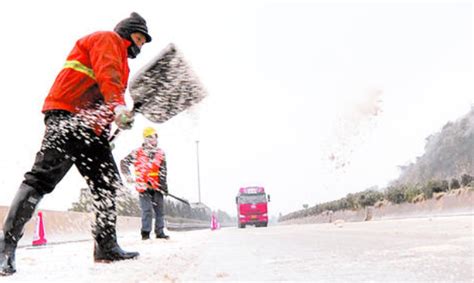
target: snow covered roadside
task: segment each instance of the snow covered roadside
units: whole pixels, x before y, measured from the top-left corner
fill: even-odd
[[[208,229],[183,232],[169,232],[171,240],[141,240],[137,232],[124,234],[120,233],[119,244],[126,250],[140,251],[141,255],[138,259],[110,264],[94,264],[92,260],[92,241],[50,245],[40,248],[20,248],[17,253],[17,274],[6,278],[0,278],[0,282],[176,282],[203,281],[295,281],[328,282],[471,282],[474,269],[474,215],[465,216],[401,219],[298,225],[280,225],[263,228],[249,227],[245,229],[229,228],[212,231]]]
[[[0,278],[0,282],[143,282],[174,281],[177,274],[181,274],[196,258],[197,247],[203,244],[208,236],[209,230],[185,232],[168,232],[171,236],[171,240],[162,240],[154,239],[143,241],[139,238],[139,234],[130,232],[119,237],[119,243],[124,250],[139,251],[140,255],[138,260],[125,261],[108,264],[97,264],[93,262],[93,240],[62,244],[48,245],[41,247],[25,247],[17,250],[17,273],[11,277]]]

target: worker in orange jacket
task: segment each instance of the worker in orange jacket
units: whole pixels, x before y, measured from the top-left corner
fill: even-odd
[[[128,183],[134,183],[139,194],[139,200],[141,211],[141,224],[142,222],[141,232],[142,240],[149,239],[152,228],[153,210],[155,217],[155,224],[154,229],[156,238],[163,239],[169,239],[169,236],[164,233],[164,199],[163,195],[168,193],[167,180],[167,170],[165,154],[162,149],[158,147],[158,135],[153,127],[146,127],[143,132],[144,143],[141,147],[133,151],[120,161],[120,168]],[[135,178],[131,176],[130,167],[132,164],[135,170]]]
[[[45,194],[51,193],[67,172],[74,164],[87,182],[92,194],[95,211],[95,219],[93,227],[94,243],[94,261],[99,262],[108,262],[138,257],[138,252],[127,252],[121,249],[117,242],[116,229],[116,213],[115,202],[116,190],[122,185],[118,169],[114,160],[108,140],[111,123],[115,122],[120,129],[129,129],[133,122],[133,114],[125,107],[124,93],[126,89],[129,73],[128,58],[135,58],[144,44],[151,41],[146,22],[139,14],[133,13],[128,17],[117,24],[113,31],[98,31],[79,39],[68,56],[64,65],[44,102],[43,110],[46,129],[42,143],[31,170],[26,173],[11,205],[3,226],[3,233],[0,237],[0,275],[9,275],[16,272],[15,253],[18,242],[23,234],[24,226],[32,216],[38,204]]]

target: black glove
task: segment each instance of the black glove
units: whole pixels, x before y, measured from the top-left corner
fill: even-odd
[[[164,195],[168,195],[168,189],[167,185],[163,185],[165,186],[161,186],[160,190],[162,191]]]
[[[156,191],[150,188],[147,188],[146,191],[146,193],[150,194],[152,197],[154,194],[155,192]]]

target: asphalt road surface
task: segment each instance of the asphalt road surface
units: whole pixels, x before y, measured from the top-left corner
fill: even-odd
[[[92,259],[92,241],[50,245],[40,248],[20,248],[17,253],[17,274],[7,278],[0,278],[0,282],[153,282],[163,281],[174,282],[199,281],[284,281],[353,282],[474,282],[474,216],[461,216],[375,221],[368,222],[297,225],[280,225],[263,228],[248,227],[244,229],[228,228],[215,231],[205,230],[182,232],[169,232],[172,238],[168,241],[155,239],[143,241],[139,238],[139,232],[120,236],[119,241],[123,249],[140,251],[140,259],[110,264],[93,264]]]

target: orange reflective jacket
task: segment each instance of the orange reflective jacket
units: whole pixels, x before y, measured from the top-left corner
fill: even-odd
[[[99,31],[86,36],[78,40],[70,53],[64,66],[58,75],[44,103],[42,111],[55,110],[64,110],[74,113],[78,113],[101,109],[102,113],[85,114],[90,121],[88,121],[98,135],[113,121],[113,109],[118,105],[125,105],[124,94],[127,86],[129,71],[127,49],[131,42],[120,37],[117,33],[109,31]]]
[[[155,189],[159,188],[160,184],[159,178],[160,170],[161,165],[164,159],[164,152],[160,149],[158,147],[153,160],[151,160],[144,151],[143,148],[138,148],[136,155],[136,160],[134,164],[136,178],[135,181],[137,185],[135,189],[139,192],[144,192],[148,188]]]

